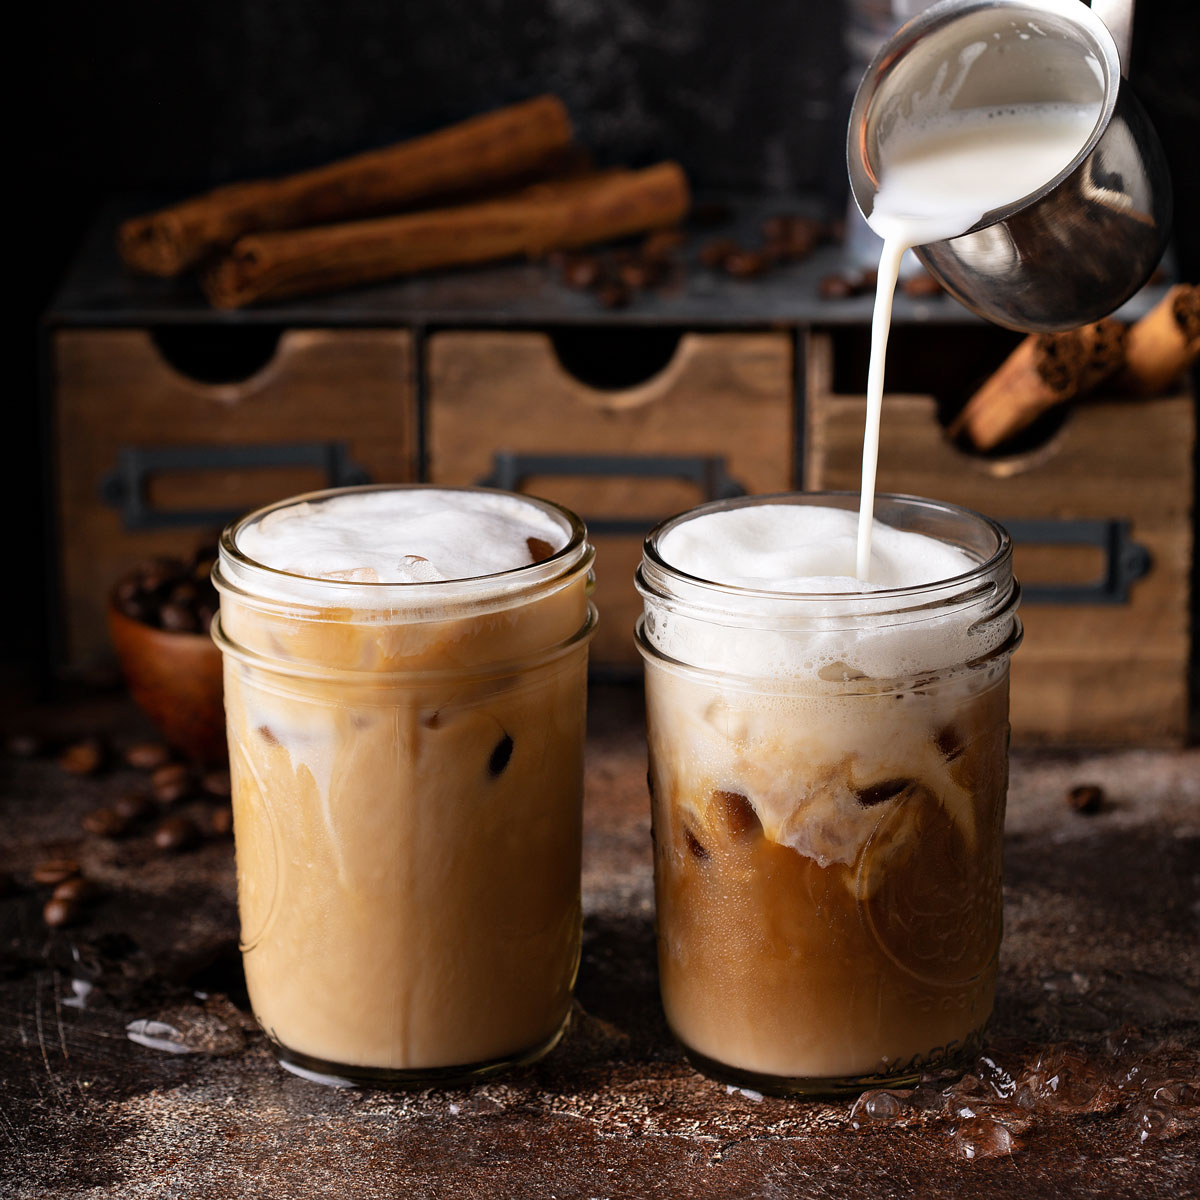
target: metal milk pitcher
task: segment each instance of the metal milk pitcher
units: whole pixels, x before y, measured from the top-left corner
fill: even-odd
[[[879,49],[856,93],[850,119],[847,154],[852,193],[865,216],[872,210],[889,134],[915,96],[936,93],[947,74],[984,41],[1000,51],[976,57],[951,103],[952,110],[1038,102],[1100,103],[1100,115],[1089,139],[1072,162],[1032,194],[989,212],[961,236],[918,247],[916,253],[932,275],[966,307],[1002,326],[1021,331],[1057,331],[1092,322],[1113,311],[1146,283],[1162,256],[1170,230],[1171,196],[1169,173],[1161,145],[1145,113],[1122,78],[1121,56],[1112,33],[1098,14],[1078,0],[942,0],[903,26]],[[1124,43],[1126,59],[1133,0],[1097,0]]]

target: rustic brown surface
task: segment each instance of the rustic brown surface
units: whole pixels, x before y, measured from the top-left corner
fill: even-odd
[[[154,855],[145,832],[119,842],[81,835],[80,814],[147,777],[126,768],[86,781],[65,776],[51,758],[4,761],[4,863],[18,890],[0,900],[0,1195],[28,1198],[394,1197],[933,1197],[1183,1197],[1200,1189],[1200,1108],[1179,1106],[1158,1136],[1138,1140],[1139,1083],[1119,1091],[1114,1082],[1140,1064],[1152,1081],[1199,1079],[1200,752],[1028,753],[1015,758],[1007,842],[1006,937],[990,1052],[1019,1068],[1064,1041],[1085,1051],[1104,1081],[1079,1103],[1036,1106],[1013,1154],[969,1160],[963,1155],[972,1120],[937,1107],[883,1121],[852,1114],[850,1103],[804,1103],[735,1093],[692,1072],[666,1030],[657,1001],[640,699],[633,689],[607,689],[593,696],[584,857],[585,937],[576,1018],[565,1042],[541,1064],[476,1088],[409,1093],[326,1090],[287,1075],[273,1063],[245,1008],[236,953],[232,844],[216,838],[173,858]],[[32,866],[50,856],[74,856],[107,893],[78,925],[47,931],[39,913],[48,888],[31,885]],[[63,737],[104,726],[131,743],[145,734],[126,706],[108,704],[53,713]],[[126,1037],[126,1024],[142,1017],[171,1023],[195,1051],[176,1055],[145,1048]],[[1101,785],[1105,803],[1093,817],[1072,811],[1064,794],[1079,782]],[[67,1004],[81,989],[72,979],[94,984],[83,1008]],[[212,801],[184,801],[175,810],[200,815]]]
[[[583,384],[560,365],[549,337],[541,332],[471,332],[434,333],[428,341],[428,407],[429,478],[441,484],[471,484],[490,476],[495,451],[543,455],[629,455],[633,462],[658,457],[697,456],[722,458],[727,474],[749,492],[785,491],[792,479],[792,343],[788,333],[684,334],[671,361],[647,381],[627,389],[603,390]],[[630,634],[642,604],[632,582],[645,532],[658,520],[708,499],[694,483],[677,477],[621,475],[619,466],[611,476],[568,475],[525,479],[520,490],[557,499],[586,517],[597,549],[597,603],[603,615],[590,655],[594,664],[635,664],[639,659]],[[625,534],[595,533],[597,519],[637,518],[640,532]]]
[[[1022,455],[990,460],[962,452],[947,439],[937,419],[935,400],[929,396],[889,394],[884,399],[878,489],[947,500],[1004,520],[1046,517],[1128,519],[1131,537],[1151,553],[1151,571],[1133,585],[1127,605],[1021,605],[1026,638],[1013,663],[1013,727],[1016,740],[1115,744],[1180,743],[1188,730],[1189,579],[1191,560],[1192,451],[1195,439],[1194,403],[1187,393],[1130,402],[1124,397],[1099,397],[1078,404],[1050,440]],[[810,339],[806,483],[812,489],[858,489],[866,398],[833,393],[832,345],[827,335]],[[1100,565],[1087,547],[1016,547],[1015,572],[1023,582],[1091,581]]]
[[[178,553],[189,539],[213,534],[211,528],[170,526],[133,532],[123,529],[121,514],[97,500],[104,476],[115,468],[124,447],[231,447],[281,443],[344,442],[351,460],[366,469],[375,482],[396,482],[412,478],[416,446],[410,333],[394,329],[289,329],[281,335],[274,357],[248,379],[208,385],[185,377],[164,359],[147,330],[101,329],[60,331],[54,339],[57,509],[66,629],[65,659],[75,666],[87,666],[110,655],[104,615],[106,590],[145,556]],[[311,466],[165,472],[149,481],[150,499],[160,509],[245,511],[282,496],[330,485],[323,472]]]

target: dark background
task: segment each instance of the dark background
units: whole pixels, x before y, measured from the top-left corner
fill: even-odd
[[[113,192],[150,191],[172,198],[231,179],[284,172],[381,144],[547,90],[563,96],[581,139],[602,162],[646,163],[670,156],[682,162],[697,189],[819,193],[836,212],[846,193],[844,160],[845,118],[855,79],[843,43],[844,0],[661,0],[209,0],[205,3],[117,2],[41,4],[34,12],[34,38],[9,44],[17,57],[27,45],[38,86],[25,98],[34,137],[25,220],[33,224],[10,251],[18,263],[20,364],[12,436],[21,451],[5,480],[16,511],[32,515],[31,494],[40,495],[37,444],[37,322],[97,205]],[[1200,231],[1184,218],[1200,209],[1200,18],[1195,0],[1143,0],[1137,10],[1132,78],[1165,143],[1176,179],[1178,258],[1183,278],[1200,279]],[[36,660],[39,652],[26,623],[5,623],[4,660]],[[14,561],[35,565],[41,551],[37,520],[18,521]]]

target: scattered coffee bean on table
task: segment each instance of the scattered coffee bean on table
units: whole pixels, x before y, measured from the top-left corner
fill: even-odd
[[[64,750],[59,759],[60,767],[69,773],[82,776],[96,774],[105,763],[105,748],[98,738],[88,738],[71,745]]]
[[[214,769],[204,773],[201,782],[202,789],[210,795],[222,798],[231,796],[231,778],[228,770]]]
[[[210,830],[213,835],[220,837],[226,836],[232,832],[233,824],[233,815],[232,808],[228,806],[222,806],[213,810],[210,816]]]
[[[102,807],[91,811],[84,815],[81,821],[82,826],[86,832],[99,836],[109,838],[121,837],[127,830],[129,822],[127,818],[123,817],[114,808]]]
[[[132,822],[141,819],[154,810],[154,804],[150,797],[144,793],[138,792],[130,792],[122,795],[113,803],[113,810],[128,822]]]
[[[161,804],[174,803],[190,794],[193,786],[191,770],[184,764],[172,763],[157,769],[152,775],[151,782],[156,797]]]
[[[33,872],[34,882],[40,884],[55,885],[78,874],[81,866],[75,860],[67,858],[45,860],[35,865]]]
[[[175,816],[162,821],[155,830],[153,837],[154,844],[158,849],[168,852],[177,852],[189,848],[199,840],[199,829],[191,818],[184,816]]]
[[[43,907],[43,919],[46,925],[57,928],[62,927],[75,923],[81,914],[81,905],[71,900],[59,898],[50,898]]]
[[[169,763],[171,759],[171,752],[165,744],[156,742],[145,742],[132,745],[125,751],[125,760],[128,765],[137,769],[150,770],[155,770]]]
[[[82,876],[75,876],[57,885],[52,894],[52,899],[66,901],[78,904],[86,903],[98,897],[100,893],[100,888],[95,882]]]

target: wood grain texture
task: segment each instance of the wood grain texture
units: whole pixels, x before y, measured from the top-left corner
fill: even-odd
[[[684,334],[671,361],[657,374],[636,387],[605,392],[580,383],[559,364],[550,338],[541,332],[443,332],[429,339],[429,474],[432,482],[472,484],[490,475],[495,453],[723,457],[727,473],[750,493],[786,490],[792,476],[792,338],[782,333]],[[641,519],[646,526],[707,499],[694,484],[674,479],[612,477],[528,478],[521,489],[567,504],[587,520],[616,516]],[[594,665],[637,664],[632,630],[642,605],[631,580],[640,556],[641,535],[597,535],[596,598],[601,620],[591,653]]]
[[[410,336],[405,330],[295,329],[283,332],[273,358],[250,378],[236,383],[207,385],[185,377],[164,361],[148,331],[127,330],[62,330],[54,338],[56,491],[66,664],[89,667],[109,657],[104,611],[106,595],[115,580],[148,555],[190,553],[199,539],[215,532],[201,525],[132,532],[124,529],[120,513],[100,500],[100,485],[123,447],[263,445],[298,442],[341,442],[376,483],[411,480],[415,455]],[[294,493],[328,485],[319,469],[289,467],[164,475],[149,482],[150,499],[165,506],[243,511]]]
[[[1129,744],[1177,744],[1186,737],[1192,472],[1195,421],[1192,397],[1182,394],[1134,402],[1108,395],[1078,403],[1050,441],[1018,458],[988,460],[960,452],[943,436],[931,397],[892,394],[885,397],[878,480],[880,490],[921,495],[957,503],[1003,520],[1030,518],[1121,518],[1129,521],[1131,538],[1147,548],[1153,561],[1149,573],[1133,585],[1127,605],[1021,605],[1026,638],[1013,660],[1012,725],[1018,740]],[[816,333],[809,345],[806,482],[812,488],[857,489],[866,398],[833,394],[830,339]],[[1081,551],[1063,551],[1060,571],[1046,548],[1016,547],[1015,572],[1020,579],[1028,562],[1031,580],[1079,581]]]

